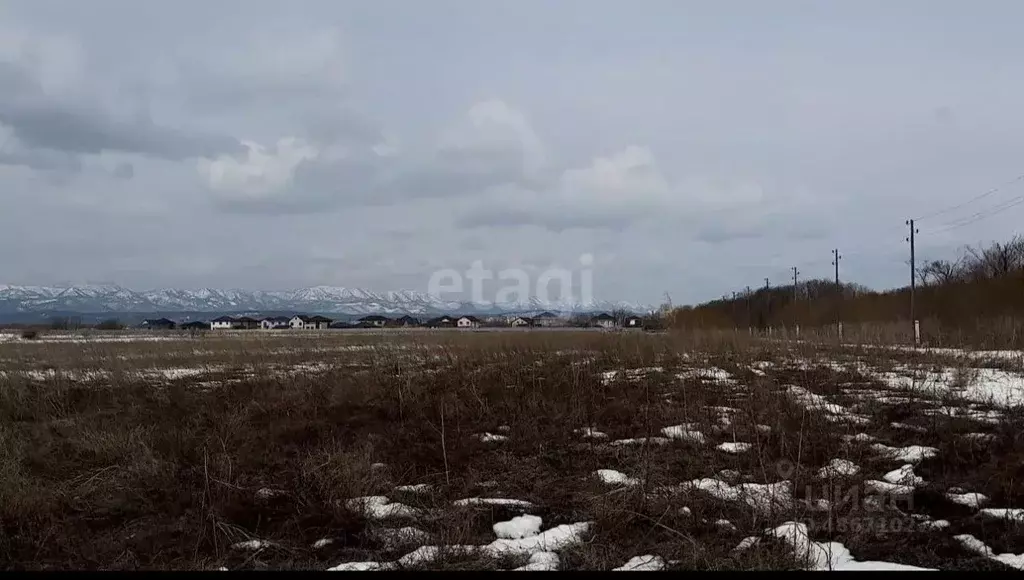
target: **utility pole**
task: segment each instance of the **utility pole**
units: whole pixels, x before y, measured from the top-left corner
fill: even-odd
[[[919,327],[916,319],[915,310],[916,271],[915,252],[915,234],[919,232],[915,227],[913,218],[906,221],[910,231],[909,235],[906,239],[910,244],[910,266],[911,274],[910,297],[910,317],[915,347],[919,341]]]
[[[838,249],[833,249],[833,259],[832,263],[835,268],[836,302],[836,315],[837,333],[840,340],[842,339],[842,325],[840,313],[840,306],[842,294],[839,277],[839,263],[842,257],[838,252]]]
[[[792,267],[793,274],[794,296],[794,302],[798,301],[798,293],[797,278],[799,273],[797,267]]]

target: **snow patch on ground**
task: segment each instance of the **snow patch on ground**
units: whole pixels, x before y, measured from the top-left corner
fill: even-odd
[[[693,443],[700,444],[706,443],[706,438],[704,434],[699,431],[689,429],[690,424],[665,427],[661,431],[668,439],[680,440]]]
[[[915,464],[927,459],[937,456],[938,452],[937,448],[917,445],[912,445],[898,448],[885,445],[880,443],[871,445],[871,449],[883,456],[894,461]]]
[[[518,568],[515,568],[514,571],[558,571],[560,564],[560,559],[557,553],[551,552],[538,552],[531,555],[527,564]]]
[[[947,499],[958,504],[973,508],[977,508],[989,501],[989,498],[983,494],[970,492],[966,493],[953,493],[951,492],[946,494]]]
[[[602,432],[595,430],[589,427],[575,430],[575,434],[580,434],[583,438],[588,439],[607,439],[608,435]]]
[[[487,433],[475,435],[478,439],[485,443],[498,442],[503,442],[508,440],[508,437],[504,435]]]
[[[665,569],[665,562],[663,558],[653,555],[645,555],[643,556],[637,556],[632,558],[622,566],[612,570],[614,571],[660,571]]]
[[[606,469],[596,470],[595,474],[603,483],[613,485],[634,486],[640,484],[639,480],[632,478],[621,472],[614,470]]]
[[[524,509],[530,509],[534,507],[533,503],[523,500],[512,499],[506,498],[467,498],[456,500],[452,505],[459,506],[480,506],[484,505],[499,506]]]
[[[515,517],[508,521],[495,523],[492,528],[497,537],[503,539],[520,539],[535,536],[538,534],[542,524],[542,518],[534,515],[524,515]]]
[[[367,518],[373,520],[382,520],[392,518],[412,518],[418,516],[420,511],[404,504],[391,502],[390,499],[384,496],[368,496],[348,500],[345,505],[348,509],[362,514]]]
[[[717,449],[724,452],[732,454],[737,454],[746,452],[751,449],[751,444],[743,442],[725,442],[717,446]]]
[[[789,480],[768,484],[745,483],[734,486],[718,479],[710,478],[703,478],[682,484],[684,488],[700,490],[721,500],[744,503],[763,515],[769,515],[790,508],[794,502],[792,494],[792,484]]]
[[[873,373],[878,379],[893,388],[921,391],[932,396],[939,397],[949,394],[955,394],[973,402],[991,402],[996,405],[1006,407],[1024,404],[1024,378],[1018,373],[988,368],[972,368],[959,376],[968,378],[965,385],[957,385],[958,375],[957,369],[948,368],[938,372],[920,371],[903,367],[894,372]]]
[[[773,536],[786,542],[792,550],[795,557],[804,562],[807,569],[814,571],[866,571],[873,570],[896,571],[931,570],[931,569],[879,561],[857,562],[850,552],[842,543],[834,542],[816,542],[811,539],[805,524],[790,521],[785,523],[770,531]]]
[[[424,484],[404,485],[395,487],[395,491],[411,493],[429,493],[432,488],[429,484],[422,483]]]
[[[647,438],[636,438],[615,440],[609,443],[609,445],[618,447],[619,446],[629,446],[649,444],[658,445],[663,445],[670,442],[669,438],[661,437],[651,437]]]
[[[970,534],[962,534],[953,537],[957,540],[968,550],[1003,564],[1020,570],[1024,570],[1024,553],[1020,554],[1003,553],[998,555],[985,543]]]
[[[860,467],[849,460],[834,458],[825,466],[820,469],[818,473],[818,477],[824,479],[832,479],[840,477],[856,475],[860,471]]]
[[[904,485],[914,487],[924,485],[924,479],[913,472],[913,465],[907,464],[899,468],[885,474],[882,479],[887,482],[894,484]]]

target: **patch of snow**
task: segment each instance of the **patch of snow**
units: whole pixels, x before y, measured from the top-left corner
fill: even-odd
[[[957,369],[947,368],[939,372],[927,372],[904,368],[896,372],[876,373],[877,378],[891,387],[925,392],[937,397],[947,394],[955,394],[967,400],[985,403],[990,402],[999,406],[1009,407],[1024,404],[1024,378],[1018,373],[989,368],[977,368],[969,369],[968,373],[971,378],[966,385],[957,386]]]
[[[973,508],[977,508],[989,501],[989,498],[983,494],[970,492],[972,493],[947,493],[946,497],[951,501],[958,504]]]
[[[325,547],[334,543],[334,540],[330,538],[324,538],[320,539],[313,543],[312,548],[316,550],[321,549]]]
[[[986,544],[972,535],[968,534],[962,534],[953,537],[957,540],[968,550],[990,559],[1020,570],[1024,570],[1024,553],[1020,554],[1003,553],[998,555]]]
[[[704,434],[699,431],[686,429],[690,425],[679,425],[662,428],[661,432],[670,439],[685,441],[698,444],[702,444],[706,443],[706,438]]]
[[[971,432],[973,433],[969,433],[961,435],[962,438],[972,441],[981,442],[990,442],[996,439],[996,435],[991,433]]]
[[[750,450],[752,444],[743,442],[727,442],[719,444],[716,448],[721,451],[732,454],[739,454]]]
[[[916,475],[913,470],[913,465],[907,464],[899,468],[883,475],[882,479],[887,482],[894,484],[916,487],[923,485],[924,481],[922,477]]]
[[[232,545],[232,549],[250,551],[257,551],[271,547],[273,543],[266,541],[255,539],[251,540],[239,542]]]
[[[281,490],[276,490],[269,488],[260,488],[255,495],[257,499],[263,500],[267,500],[286,495],[286,492]]]
[[[789,521],[770,531],[773,536],[786,542],[797,558],[805,563],[806,569],[814,571],[867,571],[872,570],[897,571],[928,570],[932,569],[879,561],[857,562],[850,552],[842,543],[834,542],[817,542],[810,539],[806,524]]]
[[[495,523],[492,528],[496,536],[503,539],[520,539],[534,536],[538,534],[542,523],[542,518],[534,515],[524,515],[515,517],[508,521]]]
[[[392,518],[412,518],[419,515],[419,510],[400,503],[394,503],[384,496],[368,496],[348,500],[345,505],[348,509],[362,514],[369,519],[374,520],[380,520]]]
[[[558,571],[560,564],[560,559],[557,553],[551,552],[538,552],[531,555],[527,564],[518,568],[515,568],[514,571]]]
[[[751,536],[744,539],[731,551],[735,553],[742,552],[760,543],[761,538],[756,536]]]
[[[394,491],[413,493],[426,493],[431,492],[432,486],[428,484],[422,483],[423,484],[407,485],[397,486]]]
[[[768,434],[772,432],[772,427],[768,425],[760,424],[756,424],[755,428],[758,433],[764,434]]]
[[[885,481],[872,480],[868,480],[863,483],[866,489],[873,493],[884,495],[891,495],[904,496],[912,494],[914,490],[913,486],[896,484]]]
[[[488,433],[485,433],[476,435],[478,439],[485,443],[496,442],[503,442],[508,440],[508,436]]]
[[[906,423],[900,422],[891,422],[890,426],[894,428],[907,430],[919,433],[926,433],[927,429],[923,427]]]
[[[635,486],[641,483],[637,479],[629,477],[623,473],[615,470],[606,469],[596,470],[595,474],[603,483],[613,485]]]
[[[475,506],[486,505],[525,509],[530,509],[534,507],[532,503],[527,501],[507,498],[467,498],[456,500],[452,505],[459,506]]]
[[[719,519],[714,522],[715,526],[719,528],[727,531],[734,532],[738,531],[737,527],[733,523],[727,519]]]
[[[718,479],[706,478],[683,483],[684,487],[697,489],[724,501],[743,502],[761,514],[768,515],[790,508],[794,502],[792,494],[792,484],[789,480],[768,484],[746,483],[733,486]]]
[[[493,555],[516,554],[530,554],[541,551],[549,552],[562,550],[578,544],[582,541],[583,535],[590,531],[593,522],[583,522],[579,523],[561,525],[531,537],[519,539],[499,539],[485,546],[484,551]]]
[[[328,571],[380,571],[392,568],[387,564],[370,561],[367,562],[350,562],[339,564],[340,565],[328,569]]]
[[[1024,523],[1024,508],[986,508],[979,511],[981,515],[997,519],[1003,519],[1020,523]]]
[[[511,430],[510,426],[506,425],[502,425],[497,428],[498,431],[502,433],[507,433],[511,431]]]
[[[926,520],[919,523],[918,525],[921,529],[928,530],[938,530],[945,529],[949,528],[951,524],[948,520]]]
[[[850,443],[851,442],[857,442],[868,443],[876,441],[878,439],[866,433],[858,433],[854,435],[845,434],[841,436],[844,442]]]
[[[825,419],[834,422],[849,422],[863,424],[870,422],[870,418],[854,414],[840,405],[830,402],[824,397],[799,386],[789,385],[786,393],[796,402],[808,409],[823,413]]]
[[[628,446],[649,444],[658,445],[663,445],[670,442],[669,438],[661,437],[651,437],[647,438],[636,438],[615,440],[608,444],[612,446]]]
[[[900,448],[892,447],[883,444],[877,443],[871,445],[871,449],[884,456],[892,460],[907,463],[915,464],[927,459],[937,456],[938,452],[937,448],[917,445],[912,445]]]
[[[653,555],[645,555],[631,558],[627,563],[620,567],[612,569],[615,571],[660,571],[665,569],[665,562],[663,558]]]
[[[577,434],[581,434],[583,438],[588,439],[607,439],[608,435],[602,432],[593,429],[589,427],[581,429],[576,429],[574,432]]]
[[[851,476],[855,475],[860,471],[860,467],[851,461],[843,459],[834,458],[825,466],[820,469],[818,473],[818,478],[828,479],[832,479],[845,476]]]

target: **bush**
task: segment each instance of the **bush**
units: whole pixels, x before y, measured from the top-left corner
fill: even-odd
[[[38,332],[35,330],[23,330],[21,334],[21,338],[27,340],[35,340],[38,336]]]

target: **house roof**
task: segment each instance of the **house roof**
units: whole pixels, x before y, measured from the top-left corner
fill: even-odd
[[[208,327],[210,323],[202,321],[193,321],[184,323],[180,326],[189,328],[196,327]]]
[[[316,322],[325,322],[329,323],[332,322],[332,319],[323,316],[317,315],[310,317],[309,321]]]
[[[284,316],[274,316],[272,317],[265,317],[260,321],[279,323],[287,323],[291,318]]]
[[[616,319],[612,316],[606,313],[602,313],[598,315],[597,315],[592,318],[592,320],[614,320]]]
[[[533,318],[522,316],[518,316],[520,317],[514,317],[513,322],[517,320],[521,320],[528,323],[533,322]]]
[[[397,319],[399,321],[418,321],[419,319],[414,317],[410,315],[405,315]]]
[[[212,320],[212,322],[235,322],[238,320],[233,317],[229,316],[222,316]]]
[[[458,318],[458,320],[467,319],[473,322],[480,322],[480,320],[474,316],[470,315],[466,315]]]
[[[237,322],[259,322],[255,319],[250,317],[244,316],[238,318],[234,320]]]
[[[312,321],[312,317],[305,315],[294,315],[293,317],[288,320],[293,320],[297,318],[303,322],[308,322]]]
[[[386,321],[390,320],[386,317],[378,315],[369,315],[359,319],[359,321],[373,322],[380,321]]]
[[[538,315],[534,318],[556,318],[559,317],[555,314],[548,311],[546,311]]]

